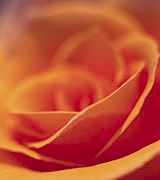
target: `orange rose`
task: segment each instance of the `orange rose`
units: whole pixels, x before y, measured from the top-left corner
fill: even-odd
[[[4,49],[1,50],[1,74],[0,78],[1,88],[1,97],[0,163],[0,177],[6,179],[81,179],[117,179],[127,175],[131,177],[138,168],[145,168],[144,164],[156,158],[160,150],[158,122],[150,123],[158,114],[157,105],[150,102],[153,94],[149,94],[154,82],[155,72],[158,60],[158,53],[156,44],[130,16],[118,10],[96,4],[73,4],[67,3],[34,9],[28,14],[32,19],[23,35],[10,50],[4,53]]]
[[[160,6],[160,1],[156,0],[151,0],[153,1],[147,0],[140,0],[142,1],[134,0],[110,0],[109,3],[132,14],[141,24],[145,29],[147,33],[148,33],[156,38],[156,40],[160,48],[160,46]],[[160,85],[160,65],[159,63],[156,77],[156,84],[155,84],[157,90],[159,93]],[[160,95],[158,92],[157,97],[159,98],[159,104],[160,102]]]

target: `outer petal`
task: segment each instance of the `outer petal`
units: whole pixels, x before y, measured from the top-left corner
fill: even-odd
[[[2,180],[12,180],[14,179],[19,180],[23,180],[27,179],[32,180],[36,179],[43,180],[50,180],[54,179],[59,180],[74,180],[72,179],[81,180],[85,179],[88,180],[93,179],[93,180],[120,179],[118,178],[127,179],[133,179],[137,178],[142,179],[150,177],[155,179],[159,179],[160,175],[159,174],[159,169],[160,163],[159,159],[160,149],[160,141],[157,141],[157,142],[146,147],[137,152],[123,158],[117,160],[102,164],[94,166],[82,168],[79,168],[67,170],[52,172],[37,172],[22,168],[3,163],[0,164],[0,176]],[[11,157],[8,162],[10,163],[10,162]],[[0,153],[1,156],[3,154],[1,153]],[[6,157],[5,155],[5,159],[7,159]],[[129,174],[126,176],[124,175]],[[3,155],[4,157],[4,152]]]

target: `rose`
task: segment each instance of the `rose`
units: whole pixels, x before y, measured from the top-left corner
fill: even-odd
[[[26,32],[6,58],[2,53],[1,67],[4,67],[1,71],[1,101],[2,110],[1,116],[3,119],[1,129],[1,177],[4,178],[7,174],[8,179],[25,178],[54,179],[67,179],[108,179],[119,178],[132,172],[156,156],[159,150],[159,140],[148,135],[148,129],[152,130],[156,124],[150,125],[150,118],[155,114],[147,110],[154,105],[149,101],[151,96],[147,96],[151,89],[154,82],[154,77],[158,56],[156,44],[129,16],[116,10],[96,5],[62,4],[45,9],[41,9],[40,14],[35,14]],[[60,171],[55,170],[78,166],[82,167]],[[38,171],[51,171],[43,173]],[[141,162],[136,160],[141,158]],[[159,132],[155,130],[155,134]]]
[[[160,20],[159,22],[160,17],[159,13],[160,9],[160,2],[156,0],[152,1],[148,0],[144,0],[140,1],[134,0],[136,1],[130,0],[129,1],[123,0],[118,1],[116,0],[110,0],[109,3],[132,14],[142,25],[148,33],[155,37],[157,42],[159,45],[160,47]],[[155,90],[156,88],[159,93],[160,86],[159,88],[160,76],[160,65],[158,65],[158,67],[156,77]],[[160,97],[158,92],[156,96],[157,96],[159,100],[159,104],[160,102]]]
[[[146,0],[138,1],[128,0],[130,1],[122,0],[119,1],[115,0],[111,0],[110,3],[115,6],[128,12],[132,14],[141,24],[150,35],[154,36],[157,42],[159,47],[160,47],[160,17],[159,13],[160,9],[160,2],[156,0],[152,1]],[[152,97],[152,103],[157,104],[156,106],[159,108],[160,106],[160,92],[159,94],[160,88],[160,63],[158,63],[158,67],[157,67],[155,83],[152,89],[152,93],[151,91]],[[154,102],[155,100],[156,98],[156,102]],[[157,170],[158,172],[160,171],[158,170]],[[157,101],[158,99],[158,103]]]
[[[115,162],[114,164],[116,164]],[[19,93],[18,92],[18,94],[19,94]],[[97,171],[97,173],[98,173],[98,172]],[[33,174],[33,176],[34,176],[34,175]]]

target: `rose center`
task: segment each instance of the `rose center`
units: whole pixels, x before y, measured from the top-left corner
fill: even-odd
[[[9,106],[11,111],[18,112],[30,112],[53,111],[75,111],[77,112],[92,104],[97,102],[105,97],[113,91],[113,87],[111,83],[105,78],[82,67],[74,65],[72,66],[68,65],[64,65],[60,67],[56,67],[48,72],[43,73],[36,76],[28,79],[18,86],[15,90],[12,95],[9,99]]]
[[[86,107],[102,99],[106,94],[107,90],[106,86],[105,88],[106,83],[102,83],[102,79],[97,77],[92,73],[80,68],[78,69],[68,69],[67,67],[67,70],[62,70],[60,74],[59,75],[58,80],[55,85],[54,88],[53,93],[54,105],[54,109],[57,110],[78,111],[80,111]]]

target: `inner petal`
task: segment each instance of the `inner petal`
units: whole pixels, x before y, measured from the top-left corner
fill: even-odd
[[[24,112],[28,111],[29,112],[52,111],[79,111],[88,106],[102,99],[111,92],[111,85],[104,79],[100,76],[95,77],[94,75],[83,68],[75,66],[62,66],[60,67],[56,67],[53,72],[49,72],[38,75],[27,80],[18,86],[15,91],[12,95],[10,99],[10,108],[13,111]]]
[[[65,63],[76,64],[83,66],[87,68],[94,73],[103,76],[107,79],[112,82],[121,81],[124,75],[124,66],[122,58],[120,56],[112,45],[112,44],[104,32],[99,28],[94,28],[96,27],[81,32],[74,35],[64,42],[57,52],[55,56],[54,55],[53,65],[61,63]]]
[[[87,71],[85,68],[73,65],[69,65],[71,66],[66,66],[58,67],[58,71],[60,72],[61,70],[61,77],[59,78],[59,82],[57,82],[57,89],[56,87],[53,96],[54,94],[54,101],[56,109],[57,110],[79,111],[80,111],[86,107],[102,99],[111,92],[111,86],[106,79],[104,79],[100,76],[95,77],[92,73]]]

